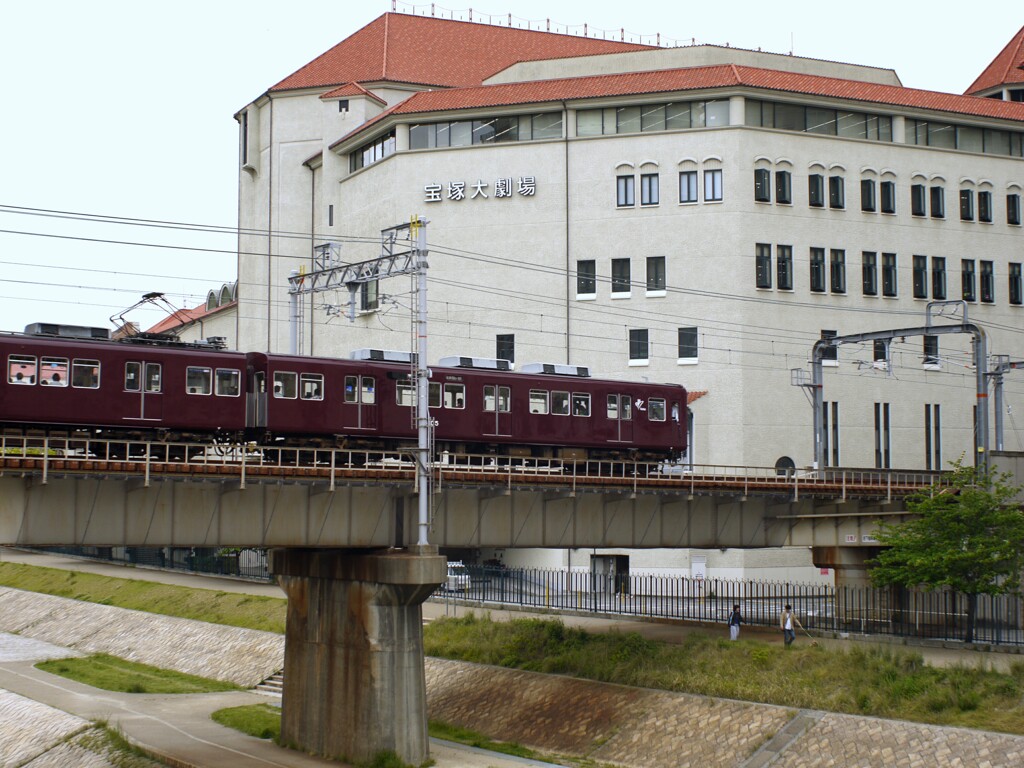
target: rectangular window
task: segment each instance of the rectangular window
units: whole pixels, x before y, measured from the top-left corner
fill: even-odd
[[[591,398],[590,393],[572,393],[571,397],[572,403],[572,416],[589,417],[591,411],[590,407],[591,403]]]
[[[129,392],[137,392],[141,391],[141,375],[142,363],[134,361],[130,361],[125,363],[124,391]]]
[[[569,415],[570,411],[570,402],[569,393],[564,391],[553,391],[551,394],[551,413],[555,415]]]
[[[846,288],[845,251],[838,249],[832,249],[830,253],[830,283],[832,293],[841,294],[846,294]]]
[[[786,245],[778,245],[776,248],[777,272],[777,287],[781,290],[793,290],[793,265],[792,246]]]
[[[648,257],[646,261],[647,271],[646,290],[649,292],[664,292],[666,289],[666,268],[664,255],[663,256]]]
[[[648,329],[629,329],[629,359],[631,364],[634,363],[647,362],[649,359],[649,340]]]
[[[791,173],[788,171],[776,171],[775,176],[775,185],[776,203],[781,204],[792,204],[792,188]]]
[[[1022,267],[1021,263],[1009,263],[1008,268],[1008,274],[1009,304],[1019,306],[1024,304],[1024,285],[1022,285]]]
[[[415,396],[412,383],[408,380],[399,380],[396,384],[396,400],[398,404],[407,406],[413,403]],[[358,385],[358,377],[353,375],[345,376],[344,395],[343,393],[344,402],[348,404],[357,403],[359,394]]]
[[[882,253],[882,290],[883,296],[890,297],[896,297],[898,292],[897,261],[896,254],[892,253]]]
[[[583,296],[592,297],[596,295],[596,260],[577,260],[577,299]]]
[[[1007,223],[1011,225],[1021,225],[1021,199],[1020,194],[1014,193],[1006,195],[1007,219]]]
[[[47,357],[45,356],[40,358],[40,385],[56,387],[64,387],[68,386],[69,380],[69,359],[61,357]]]
[[[825,274],[825,249],[812,247],[810,250],[810,290],[814,292],[824,292],[826,289]]]
[[[72,365],[72,387],[77,388],[84,388],[97,389],[100,385],[100,364],[99,360],[89,359],[74,359]]]
[[[822,420],[823,452],[825,466],[840,466],[839,425],[839,403],[824,401],[822,405]]]
[[[993,221],[992,204],[992,193],[989,191],[978,191],[978,221],[985,223],[990,223]]]
[[[546,390],[530,390],[529,395],[529,411],[531,414],[546,415],[549,411],[549,392]]]
[[[964,221],[974,221],[974,194],[973,190],[967,189],[960,189],[960,218]]]
[[[273,394],[274,398],[293,399],[297,398],[297,374],[290,372],[284,372],[276,371],[274,375]]]
[[[927,257],[922,255],[913,255],[913,298],[928,298],[927,270]]]
[[[994,302],[994,266],[992,261],[981,260],[980,263],[980,298],[981,302],[988,303]]]
[[[665,104],[657,104],[655,105],[646,105],[641,108],[641,132],[661,131],[665,129],[666,119]]]
[[[611,291],[613,295],[628,296],[631,290],[630,258],[616,258],[612,260],[612,280]]]
[[[374,404],[376,391],[375,378],[371,376],[360,376],[361,395],[361,402],[364,404]]]
[[[215,376],[215,394],[219,396],[236,397],[240,395],[241,388],[240,384],[241,380],[241,371],[234,369],[227,369],[217,368]]]
[[[323,374],[301,373],[299,383],[300,399],[305,400],[323,400],[324,386],[324,379]]]
[[[911,188],[911,211],[913,216],[925,216],[927,212],[926,209],[926,187],[922,184],[914,184]]]
[[[496,334],[496,358],[500,360],[506,360],[511,363],[515,363],[515,338],[514,334]]]
[[[941,425],[941,406],[937,404],[924,404],[924,421],[926,464],[926,470],[942,470]]]
[[[972,259],[962,259],[961,277],[962,287],[962,299],[965,301],[976,301],[975,273],[975,261]]]
[[[483,410],[486,412],[493,412],[508,413],[511,409],[510,387],[504,386],[485,385],[483,388]],[[560,393],[553,393],[557,395]]]
[[[721,201],[723,198],[723,174],[722,170],[704,170],[704,199],[706,202],[715,201]]]
[[[442,405],[442,384],[440,383],[430,382],[428,389],[428,408],[440,408]]]
[[[873,341],[873,360],[875,367],[884,369],[888,367],[889,357],[889,344],[887,340],[881,339],[877,339]]]
[[[698,202],[697,180],[697,171],[684,171],[679,173],[679,203],[694,203]]]
[[[845,182],[843,176],[834,175],[829,177],[829,207],[835,209],[845,209]]]
[[[947,295],[946,284],[946,259],[943,257],[932,257],[932,298],[935,300],[945,300]]]
[[[877,254],[874,252],[862,252],[862,270],[863,292],[865,296],[876,296],[878,293],[878,273]]]
[[[19,385],[33,385],[36,383],[37,371],[37,360],[35,356],[23,355],[17,355],[11,354],[8,359],[8,383]]]
[[[186,391],[188,394],[203,395],[210,395],[212,392],[213,373],[211,368],[194,366],[188,366],[186,369]]]
[[[617,177],[617,206],[622,207],[635,206],[635,177],[631,175]]]
[[[861,188],[861,210],[867,212],[876,212],[875,181],[872,179],[862,179],[860,184]]]
[[[890,468],[890,403],[874,403],[874,410],[875,463],[876,468]]]
[[[829,345],[823,349],[822,358],[823,363],[828,364],[833,366],[838,364],[838,346],[834,345]],[[820,332],[820,338],[824,340],[828,339],[832,339],[838,336],[838,331],[822,329]]]
[[[771,191],[770,178],[771,174],[768,169],[759,168],[754,170],[754,198],[756,202],[771,202]]]
[[[658,421],[662,422],[666,420],[666,401],[662,398],[649,398],[647,405],[648,421]]]
[[[939,337],[936,335],[923,335],[923,365],[928,368],[938,368],[940,365],[939,352]]]
[[[680,361],[696,361],[698,358],[698,327],[680,327],[678,330],[678,349],[677,356]]]
[[[894,214],[896,211],[896,203],[895,182],[891,181],[882,181],[880,185],[881,201],[881,213]]]
[[[943,219],[945,217],[944,202],[944,188],[940,186],[931,186],[930,191],[931,218]]]
[[[660,197],[659,193],[660,189],[659,174],[656,173],[652,174],[642,174],[640,178],[641,182],[641,205],[648,206],[653,206],[659,204]]]
[[[465,384],[444,383],[444,408],[451,409],[463,409],[465,406]]]
[[[760,289],[770,289],[772,286],[772,267],[771,244],[757,243],[755,247],[756,287]]]
[[[808,178],[808,185],[809,205],[813,207],[824,207],[824,177],[820,174],[811,174]]]
[[[373,280],[361,284],[360,289],[360,311],[370,311],[378,309],[379,305],[379,280]]]

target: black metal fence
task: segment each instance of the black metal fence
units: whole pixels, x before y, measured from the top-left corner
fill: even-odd
[[[852,586],[846,587],[757,580],[701,579],[640,574],[605,574],[579,569],[528,569],[467,565],[450,568],[448,577],[433,595],[434,599],[543,609],[555,612],[577,612],[724,623],[733,605],[739,605],[746,624],[776,628],[784,605],[791,604],[802,625],[812,631],[962,641],[966,633],[966,596],[949,591],[933,592]],[[63,547],[45,551],[131,564],[271,581],[265,549],[252,548],[237,549],[124,547]],[[978,596],[974,638],[975,644],[1024,645],[1024,606],[1021,599],[1010,596],[989,597]]]
[[[894,636],[960,641],[966,636],[966,596],[951,592],[925,592],[896,588],[844,587],[786,582],[691,578],[682,576],[628,575],[607,575],[584,570],[495,568],[466,565],[463,572],[470,578],[450,576],[433,596],[437,599],[539,608],[556,612],[580,612],[725,623],[733,606],[738,604],[746,624],[778,628],[780,612],[790,603],[804,628],[826,632]],[[1022,600],[1011,596],[978,596],[974,643],[1024,645]]]

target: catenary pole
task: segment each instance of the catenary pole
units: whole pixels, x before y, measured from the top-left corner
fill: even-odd
[[[413,241],[417,294],[416,317],[417,358],[416,367],[417,419],[418,537],[418,546],[428,546],[430,491],[431,426],[429,408],[429,371],[427,367],[428,340],[427,329],[427,264],[426,223],[413,216],[410,227],[410,234]]]

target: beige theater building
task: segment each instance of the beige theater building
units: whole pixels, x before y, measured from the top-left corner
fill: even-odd
[[[985,328],[990,354],[1024,360],[1022,269],[1024,262],[1024,30],[1019,31],[965,95],[906,89],[892,69],[713,46],[661,48],[393,13],[382,16],[287,77],[238,112],[240,140],[237,342],[239,348],[287,352],[290,344],[289,274],[313,270],[315,246],[339,242],[341,261],[361,261],[378,255],[377,232],[418,214],[428,220],[431,361],[454,354],[588,365],[596,376],[683,383],[691,392],[692,463],[747,466],[813,463],[812,409],[791,370],[807,369],[813,343],[823,336],[923,326],[930,302],[946,302],[944,322],[970,321]],[[975,374],[969,335],[899,336],[890,344],[843,345],[824,370],[825,463],[834,466],[940,468],[974,447]],[[301,304],[298,337],[303,354],[345,356],[355,348],[410,349],[410,279],[396,277],[360,291],[354,323],[344,317],[348,291],[317,294]],[[1006,375],[1006,448],[1019,449],[1024,436],[1011,411],[1024,403],[1023,370]]]

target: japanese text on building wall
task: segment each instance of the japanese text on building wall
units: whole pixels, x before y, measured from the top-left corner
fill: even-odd
[[[534,176],[524,176],[516,179],[514,185],[511,177],[499,178],[492,184],[481,180],[471,183],[460,181],[450,181],[444,184],[434,182],[424,185],[425,202],[459,201],[470,199],[510,198],[514,196],[534,196],[536,191],[536,181]]]

